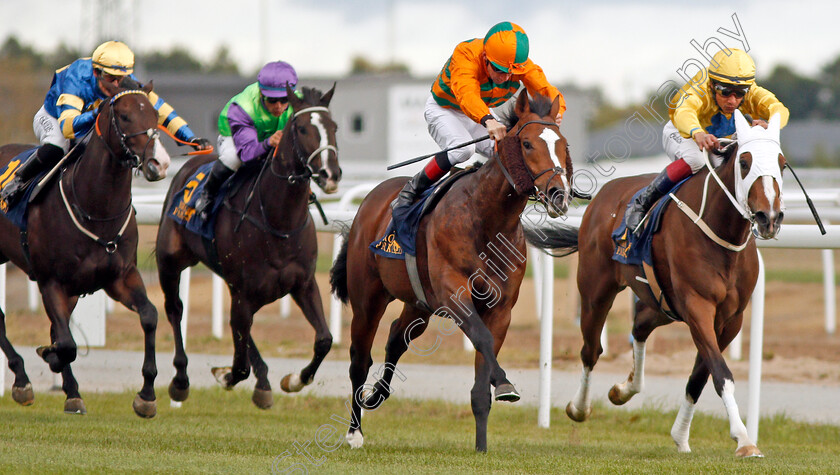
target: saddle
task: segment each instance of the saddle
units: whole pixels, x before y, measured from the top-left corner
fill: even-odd
[[[392,217],[382,238],[370,244],[369,249],[375,253],[385,257],[405,260],[407,271],[411,285],[417,299],[417,305],[431,312],[421,281],[416,260],[416,235],[421,219],[432,211],[455,182],[479,169],[480,165],[464,169],[458,169],[441,182],[423,193],[419,199],[404,212]]]

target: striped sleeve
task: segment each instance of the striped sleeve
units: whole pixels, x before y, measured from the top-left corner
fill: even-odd
[[[185,141],[189,141],[195,137],[195,135],[188,125],[186,121],[178,115],[174,108],[167,103],[159,96],[154,92],[150,92],[148,97],[158,112],[158,124],[163,126],[171,133],[179,139]]]

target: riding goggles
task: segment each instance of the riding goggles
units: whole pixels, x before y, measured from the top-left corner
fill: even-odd
[[[743,98],[749,90],[749,86],[743,87],[727,85],[719,83],[714,83],[714,90],[719,94],[724,97],[728,97],[734,94],[736,98]]]

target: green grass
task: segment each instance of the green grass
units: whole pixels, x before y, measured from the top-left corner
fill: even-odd
[[[767,458],[743,460],[734,458],[735,443],[728,438],[728,422],[702,414],[695,415],[691,436],[692,454],[678,454],[668,434],[675,415],[651,409],[630,412],[596,406],[591,420],[583,424],[570,422],[560,408],[553,411],[551,429],[539,429],[536,424],[536,408],[504,404],[495,404],[489,421],[489,454],[474,453],[474,422],[469,406],[444,403],[391,400],[364,418],[366,441],[362,450],[350,450],[345,444],[330,452],[316,445],[318,433],[325,448],[343,438],[344,428],[330,416],[346,417],[343,399],[275,396],[275,406],[267,412],[253,408],[247,391],[224,392],[220,389],[195,390],[181,409],[170,409],[166,396],[160,395],[158,416],[151,420],[140,420],[129,409],[134,394],[87,394],[88,416],[63,415],[63,395],[38,393],[34,407],[18,407],[7,394],[0,402],[0,473],[266,473],[304,466],[309,473],[675,473],[835,473],[840,466],[839,427],[800,424],[779,416],[762,420],[759,445]],[[307,448],[310,459],[295,446]],[[278,459],[287,450],[291,456]]]

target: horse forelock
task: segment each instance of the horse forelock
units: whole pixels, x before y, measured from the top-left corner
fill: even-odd
[[[534,97],[529,97],[529,104],[530,112],[535,114],[542,118],[548,117],[550,114],[552,105],[552,101],[546,97],[541,95]],[[520,119],[516,114],[515,109],[512,107],[499,114],[499,121],[503,123],[509,131]],[[553,117],[549,118],[553,121]]]

